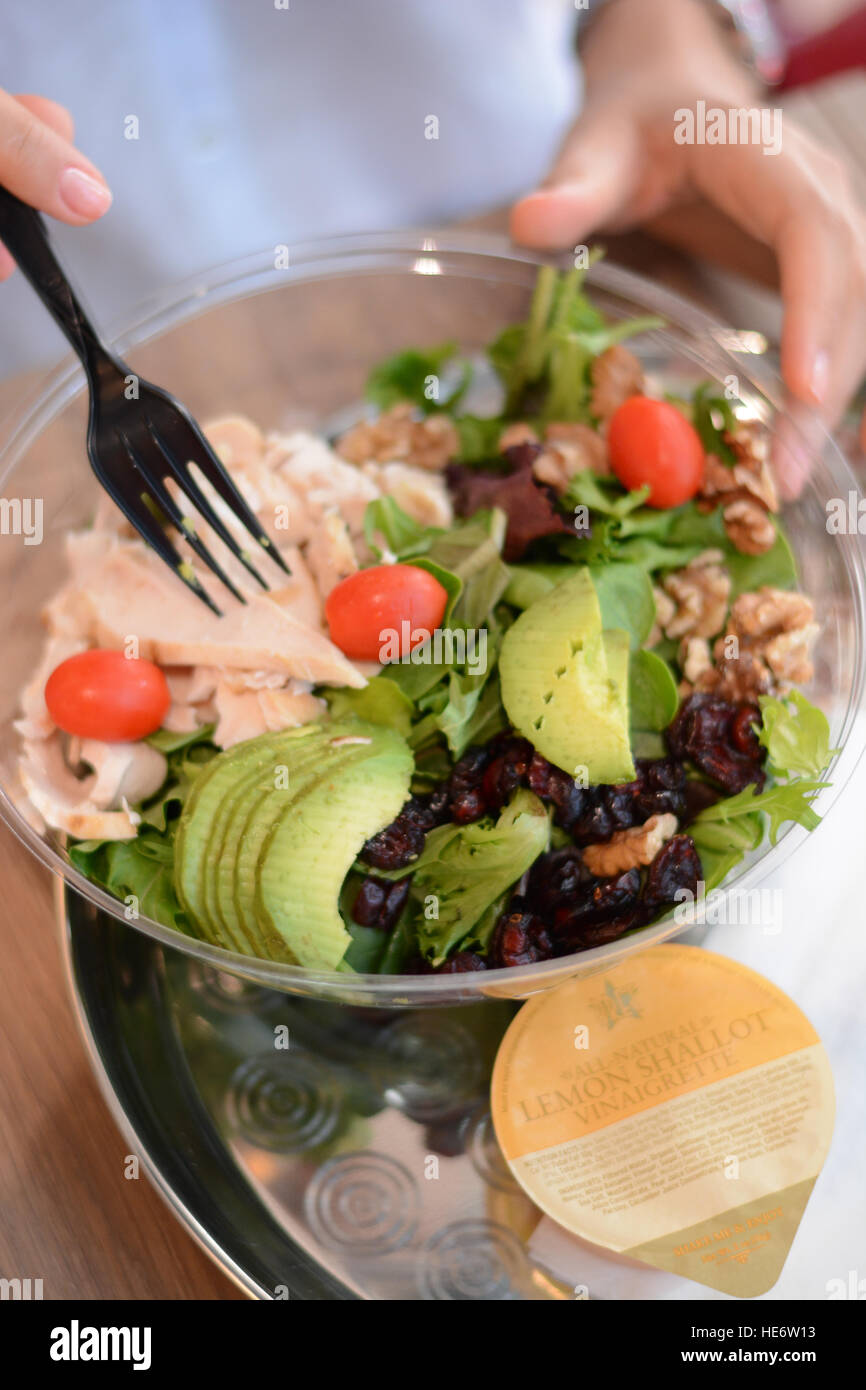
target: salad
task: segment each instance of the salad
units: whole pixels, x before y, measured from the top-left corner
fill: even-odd
[[[264,435],[251,421],[227,416],[204,431],[291,569],[290,581],[263,555],[270,591],[260,592],[215,536],[200,532],[245,596],[210,615],[104,500],[90,529],[68,536],[69,579],[46,608],[47,647],[20,701],[21,779],[32,817],[64,838],[76,868],[140,915],[233,951],[313,968],[389,973],[478,971],[540,962],[621,938],[718,886],[745,855],[791,820],[815,828],[814,798],[831,755],[827,718],[805,697],[818,627],[783,530],[765,428],[709,381],[684,401],[651,384],[625,340],[657,326],[658,320],[607,321],[583,292],[583,271],[540,270],[528,318],[499,334],[482,361],[462,358],[455,343],[400,352],[370,373],[367,412],[333,442],[304,433]],[[499,404],[485,415],[465,408],[479,376],[495,380]],[[237,524],[211,493],[228,526]]]

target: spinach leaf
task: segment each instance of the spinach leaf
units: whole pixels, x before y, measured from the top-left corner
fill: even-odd
[[[621,628],[629,633],[632,652],[641,647],[652,629],[656,607],[651,582],[645,570],[632,565],[615,563],[607,565],[590,567],[590,572],[600,605],[604,628]],[[655,728],[653,724],[640,727]]]
[[[670,724],[676,713],[679,701],[676,682],[668,664],[653,651],[639,649],[631,653],[629,661],[629,713],[631,729],[638,731],[661,732]]]

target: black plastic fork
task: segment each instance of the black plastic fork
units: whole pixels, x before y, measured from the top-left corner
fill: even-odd
[[[177,575],[218,616],[221,612],[169,538],[165,523],[174,526],[194,552],[240,602],[245,599],[196,532],[192,516],[179,506],[165,484],[173,478],[190,504],[265,590],[267,583],[205,495],[190,469],[193,464],[259,545],[288,574],[288,568],[187,409],[169,393],[143,379],[99,340],[55,257],[41,214],[0,186],[0,238],[62,330],[83,365],[89,388],[88,457],[99,481],[135,529]]]

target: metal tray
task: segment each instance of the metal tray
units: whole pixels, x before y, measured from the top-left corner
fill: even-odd
[[[477,1301],[568,1299],[574,1294],[531,1262],[525,1246],[541,1215],[512,1179],[493,1136],[487,1101],[490,1067],[515,1005],[499,1001],[421,1012],[374,1011],[328,1004],[266,990],[208,968],[117,923],[68,890],[58,889],[64,951],[77,1015],[97,1078],[118,1124],[153,1182],[182,1222],[223,1271],[253,1298],[440,1300]]]

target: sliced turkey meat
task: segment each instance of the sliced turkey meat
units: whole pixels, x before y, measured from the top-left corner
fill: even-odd
[[[349,660],[325,636],[299,621],[266,593],[251,595],[246,605],[222,594],[223,617],[212,615],[155,554],[135,544],[118,543],[105,557],[97,573],[91,576],[85,592],[90,609],[90,638],[95,645],[121,649],[132,635],[138,640],[138,655],[164,665],[203,665],[250,670],[269,669],[315,683],[362,687],[366,682]]]

